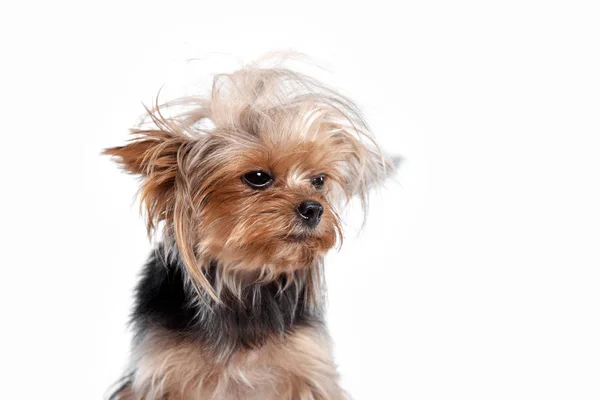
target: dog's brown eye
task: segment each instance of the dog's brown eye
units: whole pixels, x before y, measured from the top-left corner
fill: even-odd
[[[257,189],[263,189],[271,185],[274,180],[272,176],[267,173],[263,171],[252,171],[244,174],[242,178],[245,183],[251,187]]]
[[[314,187],[319,190],[320,190],[323,188],[325,181],[326,175],[324,174],[319,174],[311,179],[311,182]]]

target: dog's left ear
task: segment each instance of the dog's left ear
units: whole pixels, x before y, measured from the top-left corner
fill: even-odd
[[[342,157],[344,161],[343,165],[341,182],[345,193],[347,197],[357,196],[366,202],[370,190],[380,185],[389,178],[394,176],[402,160],[400,157],[391,157],[383,152],[371,137],[365,134],[340,129],[340,133],[337,137],[338,141],[338,157]]]

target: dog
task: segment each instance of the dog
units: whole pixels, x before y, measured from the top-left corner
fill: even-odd
[[[111,398],[145,400],[253,400],[336,400],[350,397],[341,389],[324,318],[323,258],[327,251],[343,240],[340,210],[355,196],[366,206],[369,190],[384,181],[394,169],[393,162],[379,149],[358,107],[346,97],[307,75],[282,67],[263,68],[252,64],[232,73],[214,76],[212,91],[207,96],[185,98],[147,108],[147,118],[126,145],[105,150],[124,170],[141,177],[139,195],[150,235],[159,235],[161,239],[145,266],[136,290],[132,321],[134,335],[130,367]]]

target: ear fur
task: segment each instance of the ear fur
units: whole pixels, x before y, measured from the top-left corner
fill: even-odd
[[[186,184],[186,163],[195,144],[200,143],[200,139],[185,135],[185,127],[175,119],[165,119],[160,112],[158,105],[153,111],[147,110],[148,115],[154,125],[154,129],[132,129],[131,132],[134,136],[127,145],[105,149],[102,154],[113,156],[116,162],[129,172],[141,176],[142,180],[139,191],[141,206],[145,211],[149,236],[163,223],[164,236],[162,240],[173,240],[173,242],[165,242],[167,248],[176,244],[179,253],[187,266],[187,270],[192,279],[192,285],[201,293],[199,289],[201,286],[209,296],[218,300],[195,257],[193,231],[190,225],[192,208],[189,191]]]
[[[153,231],[161,221],[168,220],[172,213],[176,202],[175,188],[178,172],[180,168],[180,161],[189,145],[190,139],[161,130],[131,130],[135,136],[127,145],[105,149],[103,154],[113,156],[116,162],[129,172],[141,176],[143,180],[139,192],[141,203],[145,208],[149,233]]]

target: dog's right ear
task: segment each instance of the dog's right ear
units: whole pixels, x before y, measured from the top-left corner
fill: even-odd
[[[186,172],[189,168],[189,162],[192,157],[192,152],[197,156],[208,153],[210,149],[203,151],[201,145],[208,136],[202,136],[199,129],[196,136],[191,135],[190,126],[206,117],[204,108],[200,108],[189,114],[183,114],[180,119],[166,119],[160,113],[157,108],[154,112],[147,111],[154,126],[150,129],[135,129],[130,132],[134,135],[127,145],[105,149],[102,154],[113,156],[114,160],[127,171],[142,177],[139,193],[142,208],[144,208],[149,236],[163,223],[163,228],[166,235],[163,239],[173,240],[177,247],[178,251],[186,265],[195,287],[202,287],[214,300],[218,299],[202,270],[202,266],[198,264],[194,251],[195,242],[192,213],[193,213],[192,198]]]
[[[115,147],[104,150],[103,154],[113,156],[116,162],[125,170],[134,174],[139,175],[143,178],[139,192],[141,203],[146,211],[147,227],[150,234],[161,221],[173,219],[173,212],[177,199],[176,188],[176,182],[181,172],[185,156],[192,144],[192,140],[185,136],[176,134],[167,130],[156,129],[154,130],[131,130],[134,137],[124,146]]]
[[[129,141],[128,145],[105,149],[102,154],[113,156],[116,162],[127,171],[131,173],[140,175],[147,178],[158,178],[165,183],[173,178],[177,168],[178,157],[189,139],[160,130],[132,130],[132,134],[136,136]]]

